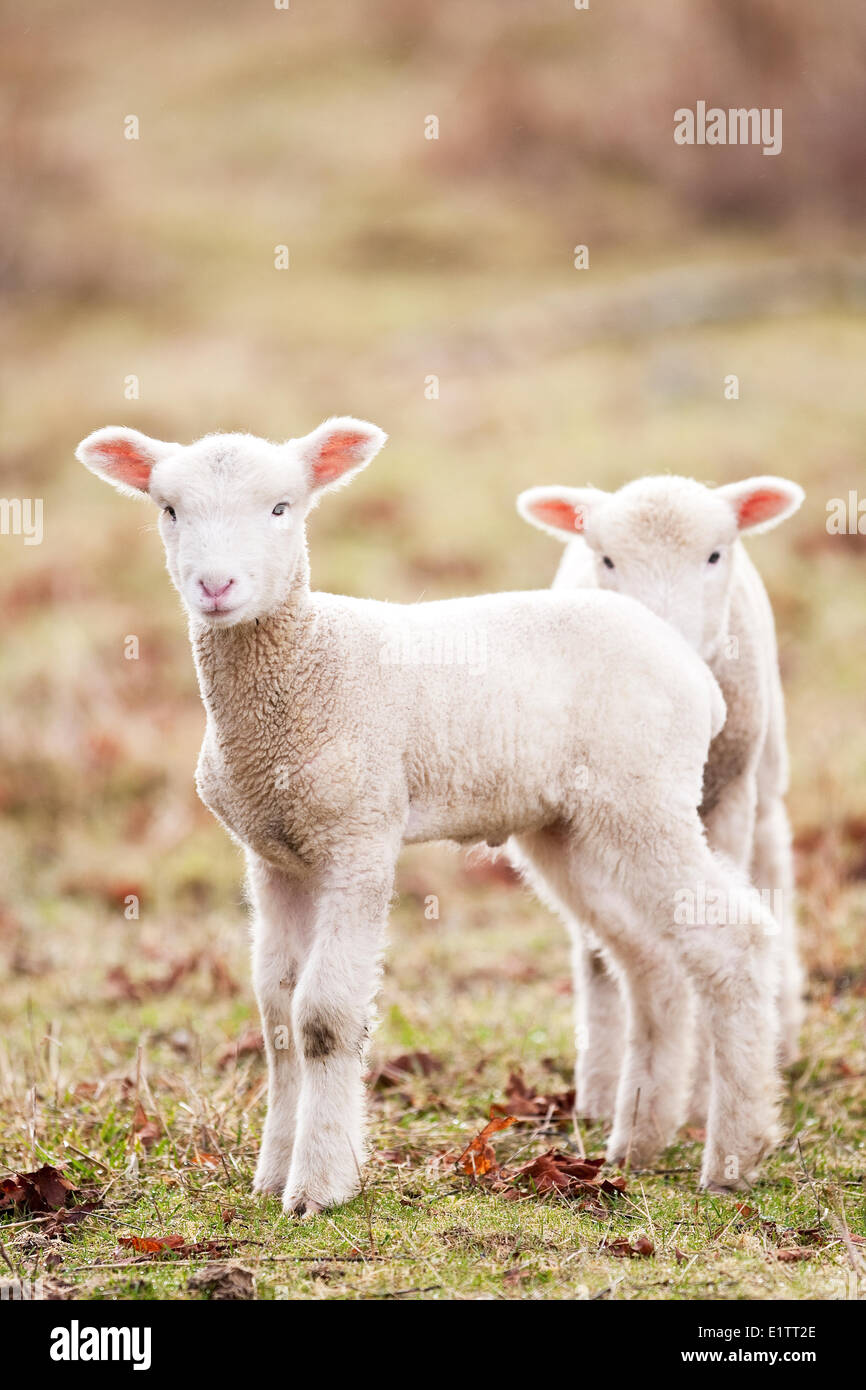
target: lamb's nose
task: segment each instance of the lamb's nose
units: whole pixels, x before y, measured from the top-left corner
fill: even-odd
[[[207,580],[199,578],[198,582],[204,593],[208,598],[217,599],[225,594],[235,581],[231,578],[221,583],[209,576]]]

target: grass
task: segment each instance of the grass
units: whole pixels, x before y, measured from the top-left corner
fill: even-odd
[[[45,1237],[44,1222],[13,1213],[0,1232],[8,1260],[29,1278],[40,1272],[68,1296],[103,1299],[208,1297],[187,1284],[197,1271],[233,1260],[254,1272],[259,1298],[842,1298],[862,1295],[863,1251],[844,1235],[866,1236],[862,1142],[866,1084],[863,982],[815,986],[803,1059],[790,1079],[785,1142],[750,1195],[738,1200],[695,1194],[701,1144],[688,1136],[650,1172],[628,1173],[625,1193],[584,1202],[529,1192],[514,1202],[460,1172],[453,1162],[503,1096],[508,1070],[519,1067],[540,1092],[563,1090],[571,1058],[568,958],[561,935],[520,888],[474,880],[485,871],[442,849],[406,857],[374,1058],[425,1050],[443,1067],[372,1093],[373,1153],[362,1196],[346,1207],[301,1224],[284,1216],[276,1199],[251,1196],[250,1185],[262,1115],[263,1064],[257,1052],[225,1061],[231,1042],[253,1025],[241,931],[230,917],[207,913],[136,928],[102,911],[102,929],[89,935],[88,963],[43,974],[37,961],[16,982],[21,1012],[4,1026],[1,1147],[13,1167],[62,1162],[83,1195],[104,1194],[94,1214]],[[499,1161],[512,1167],[572,1137],[541,1122],[517,1125],[494,1140]],[[226,1242],[205,1255],[137,1255],[118,1241],[126,1235]],[[604,1247],[647,1235],[654,1254],[623,1259]],[[587,1153],[600,1153],[604,1136],[594,1127],[579,1134]],[[439,920],[428,920],[424,906],[432,892],[439,896]],[[167,988],[173,964],[189,968],[183,982]],[[71,918],[62,932],[76,939],[86,924]],[[134,930],[142,933],[133,965],[130,947]],[[124,960],[133,982],[115,973]]]
[[[573,137],[563,115],[531,138],[566,162],[548,187],[514,164],[522,130],[492,116],[471,131],[451,87],[449,46],[465,27],[457,6],[427,7],[439,29],[436,59],[414,52],[427,23],[406,20],[405,49],[385,41],[407,7],[381,2],[359,67],[354,30],[335,49],[328,22],[293,6],[297,48],[281,49],[265,10],[253,23],[211,6],[194,49],[167,43],[163,22],[95,4],[81,26],[47,4],[14,43],[16,148],[24,180],[9,262],[23,288],[9,296],[0,494],[45,498],[45,543],[1,536],[0,611],[0,1175],[58,1162],[95,1210],[65,1225],[12,1210],[0,1215],[0,1243],[13,1270],[87,1299],[208,1298],[193,1276],[232,1259],[254,1271],[259,1298],[747,1299],[864,1297],[866,1218],[866,761],[863,536],[828,536],[825,507],[863,479],[865,323],[850,296],[731,298],[728,317],[701,320],[701,285],[794,255],[795,276],[811,282],[817,252],[835,266],[845,233],[694,224],[664,188],[569,166]],[[255,1026],[238,856],[196,798],[191,780],[203,723],[182,618],[165,576],[151,513],[111,495],[72,460],[74,444],[98,425],[119,421],[171,439],[238,427],[280,438],[345,411],[378,421],[392,441],[370,471],[317,512],[310,528],[314,581],[327,589],[405,601],[549,583],[558,548],[517,519],[512,499],[530,484],[559,481],[614,487],[643,472],[677,471],[716,483],[772,471],[794,477],[807,489],[805,509],[781,531],[752,542],[777,615],[788,708],[801,938],[811,983],[802,1059],[786,1080],[784,1143],[744,1202],[696,1194],[700,1141],[686,1134],[651,1173],[628,1173],[626,1193],[583,1204],[526,1193],[517,1202],[455,1170],[454,1160],[503,1099],[512,1070],[543,1094],[566,1086],[573,1060],[568,951],[561,927],[520,888],[442,846],[404,854],[372,1063],[423,1050],[442,1068],[373,1094],[366,1191],[351,1206],[301,1225],[249,1191],[264,1111],[262,1057],[224,1055]],[[506,1166],[570,1142],[600,1155],[603,1133],[518,1125],[495,1137]],[[558,30],[542,27],[514,49],[543,86],[550,61],[565,83]],[[207,1254],[137,1255],[121,1236],[220,1243]],[[645,1234],[654,1253],[620,1258],[609,1245]],[[422,114],[442,109],[439,149],[423,144]],[[480,54],[501,7],[489,5],[470,40]],[[571,269],[572,246],[592,241],[591,271]],[[142,141],[122,141],[122,115],[140,113]],[[292,270],[273,271],[273,246],[291,244]],[[740,400],[723,399],[728,373],[740,376]],[[140,398],[124,398],[127,374],[139,376]],[[139,54],[134,93],[124,53]],[[424,396],[428,375],[439,376],[439,399]],[[648,283],[659,313],[642,314]],[[666,273],[687,265],[691,287]]]

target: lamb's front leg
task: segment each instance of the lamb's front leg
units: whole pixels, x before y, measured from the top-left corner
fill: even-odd
[[[393,883],[393,859],[368,867],[352,865],[323,885],[318,899],[312,946],[297,987],[293,1004],[294,1041],[301,1060],[302,1079],[295,1144],[282,1204],[287,1212],[305,1215],[346,1202],[359,1191],[365,1154],[363,1069],[373,1002],[379,980],[387,910]]]
[[[255,1191],[280,1193],[284,1190],[291,1161],[301,1080],[300,1062],[292,1031],[292,999],[312,937],[314,899],[308,890],[251,853],[248,857],[248,883],[253,911],[253,979],[260,1010],[268,1073],[268,1104],[262,1143],[254,1181]]]
[[[748,873],[755,830],[758,792],[756,773],[749,767],[723,787],[716,802],[704,816],[707,839],[711,849],[724,855],[741,872]],[[693,1124],[706,1125],[710,1100],[712,1061],[712,1039],[709,1019],[704,1008],[697,1012],[695,1045],[696,1049],[688,1117]]]
[[[777,985],[777,925],[756,896],[746,901],[743,885],[728,870],[727,865],[708,856],[702,876],[708,889],[714,889],[720,902],[735,906],[738,919],[725,925],[687,925],[677,928],[679,947],[698,996],[698,1006],[708,1021],[712,1042],[712,1079],[701,1182],[704,1187],[718,1191],[749,1185],[764,1154],[778,1142],[779,1082],[775,1063],[778,1034]]]

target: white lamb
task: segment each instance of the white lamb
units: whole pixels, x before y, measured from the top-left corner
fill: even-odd
[[[359,1188],[363,1152],[363,1060],[399,849],[403,841],[513,842],[564,913],[591,923],[608,950],[623,960],[631,1006],[628,1051],[608,1156],[646,1161],[671,1137],[682,1117],[686,1083],[681,1033],[688,1023],[688,1001],[661,1014],[640,973],[658,938],[677,932],[714,1039],[713,1094],[701,1180],[722,1188],[750,1175],[776,1136],[775,1039],[764,1026],[774,989],[771,913],[723,930],[675,927],[674,895],[686,885],[709,885],[728,895],[739,890],[735,877],[708,849],[697,811],[707,748],[723,719],[723,702],[711,674],[673,629],[625,597],[592,592],[508,594],[404,606],[310,592],[305,517],[323,490],[344,482],[373,458],[387,437],[374,425],[343,417],[283,445],[240,434],[211,435],[187,447],[156,441],[128,428],[99,429],[78,447],[79,460],[123,492],[148,494],[158,507],[169,572],[186,608],[207,723],[196,779],[201,797],[245,849],[254,915],[254,974],[269,1059],[269,1108],[255,1182],[257,1189],[282,1192],[285,1210],[306,1215],[349,1199]]]
[[[788,781],[784,707],[772,610],[763,583],[738,536],[774,527],[798,509],[805,495],[797,484],[778,477],[758,477],[712,490],[691,479],[663,475],[636,480],[613,494],[592,488],[535,487],[519,495],[518,510],[531,523],[569,542],[552,587],[567,592],[590,587],[631,595],[678,629],[708,663],[724,693],[727,709],[726,725],[713,741],[705,774],[701,811],[710,845],[751,876],[756,888],[772,892],[773,911],[779,922],[781,1044],[784,1061],[795,1058],[802,1017],[802,977],[795,940],[791,838],[784,802]],[[602,1118],[613,1114],[624,1045],[620,991],[590,933],[574,935],[579,1054],[576,1077],[579,1112]],[[697,1116],[706,1104],[707,1039],[703,1040],[692,1110]],[[678,971],[658,971],[664,996],[671,999],[682,989]]]

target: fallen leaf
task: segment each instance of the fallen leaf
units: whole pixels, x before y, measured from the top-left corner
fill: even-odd
[[[645,1235],[641,1235],[632,1242],[627,1238],[621,1237],[611,1241],[602,1242],[599,1248],[619,1258],[646,1258],[654,1255],[654,1245]]]
[[[493,1105],[490,1112],[495,1115],[510,1114],[521,1120],[539,1120],[572,1122],[576,1092],[572,1089],[548,1095],[537,1093],[534,1089],[527,1086],[520,1072],[511,1072],[506,1088],[504,1105]]]
[[[251,1028],[244,1033],[239,1040],[228,1045],[222,1052],[217,1060],[217,1066],[222,1069],[244,1056],[264,1053],[264,1043],[263,1036],[260,1030]]]
[[[782,1262],[792,1262],[805,1260],[811,1258],[815,1252],[813,1247],[801,1247],[783,1247],[773,1252],[776,1259]]]
[[[176,1250],[186,1245],[185,1237],[178,1234],[172,1234],[162,1237],[119,1236],[118,1243],[122,1246],[127,1247],[140,1254],[159,1254],[169,1250]]]
[[[161,1137],[162,1131],[161,1123],[148,1117],[140,1101],[136,1105],[132,1126],[133,1137],[146,1149],[151,1147]]]
[[[403,1084],[407,1075],[418,1075],[426,1078],[433,1074],[442,1070],[442,1061],[426,1052],[417,1051],[404,1054],[384,1062],[371,1069],[366,1078],[370,1086],[383,1089]]]
[[[515,1123],[515,1116],[493,1117],[457,1159],[457,1166],[468,1176],[475,1178],[498,1173],[500,1168],[493,1149],[488,1140],[493,1134]]]
[[[221,1161],[218,1155],[208,1152],[195,1151],[191,1161],[193,1165],[205,1167],[211,1169],[219,1169],[221,1166]]]
[[[16,1173],[0,1180],[0,1211],[15,1206],[36,1214],[54,1211],[66,1206],[70,1192],[74,1191],[74,1184],[52,1165],[46,1164],[39,1169],[25,1173]]]
[[[406,1151],[402,1149],[390,1148],[391,1149],[375,1150],[371,1156],[372,1160],[384,1164],[393,1164],[398,1166],[402,1166],[406,1164],[408,1160],[408,1156]]]
[[[540,1195],[545,1195],[554,1191],[563,1195],[576,1196],[584,1193],[617,1195],[625,1191],[627,1186],[627,1178],[618,1174],[611,1179],[602,1174],[603,1158],[581,1158],[560,1150],[553,1149],[542,1154],[506,1176],[511,1184],[528,1186]]]

